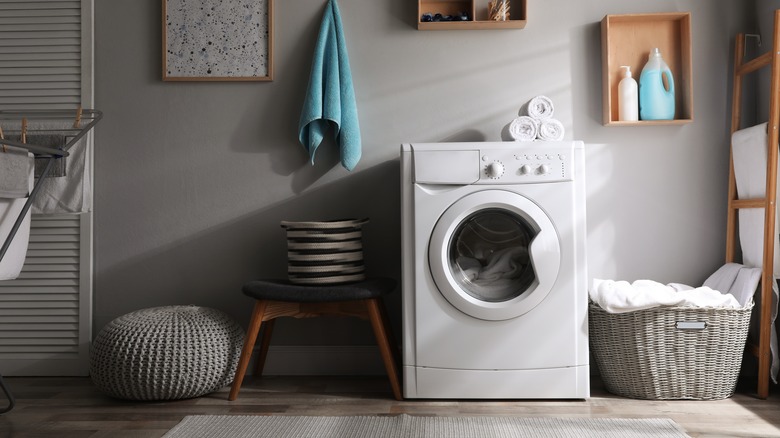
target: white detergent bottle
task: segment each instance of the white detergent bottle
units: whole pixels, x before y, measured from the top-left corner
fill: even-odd
[[[637,121],[639,113],[638,90],[637,82],[633,78],[630,66],[621,66],[621,79],[618,85],[618,97],[619,121]]]
[[[639,83],[639,96],[640,118],[643,120],[670,120],[674,119],[675,111],[674,80],[670,69],[664,61],[658,48],[653,48],[649,56],[648,62],[644,67],[641,73]]]

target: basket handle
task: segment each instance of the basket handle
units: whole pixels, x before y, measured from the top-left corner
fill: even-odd
[[[676,329],[685,330],[703,330],[707,328],[708,324],[704,321],[678,321],[674,324]]]

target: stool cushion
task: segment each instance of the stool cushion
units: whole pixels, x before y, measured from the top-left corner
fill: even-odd
[[[258,280],[247,282],[242,289],[244,294],[255,299],[290,302],[323,302],[346,301],[376,298],[389,293],[395,289],[396,281],[389,278],[371,278],[360,282],[335,285],[303,285],[293,284],[286,280]]]
[[[144,309],[121,316],[110,322],[99,332],[94,340],[90,354],[90,374],[95,385],[106,394],[117,398],[135,400],[170,400],[196,397],[210,393],[231,383],[234,377],[243,344],[244,331],[236,322],[224,313],[215,309],[193,306],[168,306]]]

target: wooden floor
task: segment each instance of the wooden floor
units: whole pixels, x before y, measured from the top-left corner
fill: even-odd
[[[780,437],[780,395],[776,388],[768,400],[758,400],[746,391],[739,390],[732,398],[718,401],[647,401],[622,398],[606,393],[599,382],[593,382],[592,397],[585,401],[396,401],[392,399],[388,382],[385,378],[289,377],[266,377],[256,380],[247,378],[237,401],[227,402],[228,388],[202,398],[167,402],[129,402],[112,399],[100,394],[88,378],[4,378],[17,399],[16,408],[0,417],[0,437],[105,437],[118,438],[141,437],[160,437],[187,415],[198,414],[265,415],[389,415],[405,413],[414,415],[473,416],[491,415],[579,417],[670,418],[677,422],[693,437]]]

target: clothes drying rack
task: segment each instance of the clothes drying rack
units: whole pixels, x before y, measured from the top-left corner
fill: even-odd
[[[75,110],[0,110],[0,154],[4,153],[5,145],[24,149],[34,154],[36,158],[48,158],[45,166],[33,187],[20,213],[0,248],[0,261],[2,261],[31,206],[34,198],[39,191],[41,184],[49,175],[55,161],[69,155],[69,149],[82,139],[102,118],[102,112],[94,109],[84,109],[80,107]],[[44,134],[63,134],[67,140],[64,145],[59,148],[33,144],[26,142],[26,136],[39,133]],[[0,414],[6,413],[13,409],[15,402],[13,395],[0,374],[0,387],[8,401],[8,405],[0,410]],[[6,131],[2,130],[3,122],[12,122],[19,127]],[[20,140],[10,140],[3,137],[11,133],[18,135]],[[53,122],[67,126],[62,128],[49,125]],[[41,126],[32,127],[28,129],[28,121]]]
[[[774,248],[777,237],[775,227],[778,168],[778,129],[780,129],[780,10],[775,10],[774,27],[771,50],[749,61],[744,61],[747,36],[756,36],[741,33],[736,36],[731,128],[731,134],[740,129],[741,114],[742,82],[745,76],[769,65],[771,71],[770,82],[770,102],[767,138],[767,161],[765,197],[755,199],[738,199],[733,157],[733,147],[730,154],[726,254],[726,263],[734,262],[737,255],[737,210],[744,208],[764,208],[763,252],[759,316],[759,327],[758,344],[748,344],[748,351],[758,358],[758,374],[757,397],[765,400],[769,394],[769,381],[771,370],[771,329],[772,300],[774,277]]]

